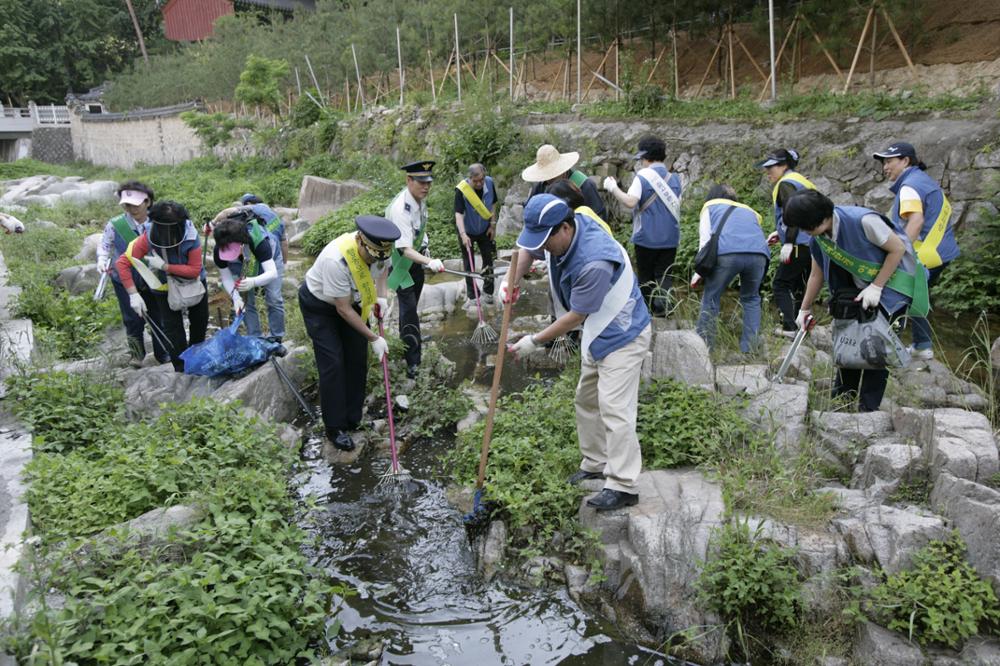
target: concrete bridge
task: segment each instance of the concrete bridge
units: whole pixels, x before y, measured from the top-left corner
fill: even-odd
[[[70,124],[70,113],[68,107],[52,105],[36,105],[31,103],[26,107],[7,107],[0,105],[0,161],[11,161],[30,155],[30,142],[34,132],[39,128],[54,128],[59,127],[68,128]]]

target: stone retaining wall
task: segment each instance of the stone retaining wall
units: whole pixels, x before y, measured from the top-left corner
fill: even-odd
[[[68,164],[74,160],[74,154],[71,127],[37,127],[32,131],[31,144],[31,158],[48,163],[59,164]]]
[[[196,105],[192,103],[167,108],[107,114],[70,113],[73,150],[77,158],[102,166],[130,168],[139,163],[156,165],[181,163],[202,155],[202,145],[195,133],[179,117],[181,112],[197,109]]]

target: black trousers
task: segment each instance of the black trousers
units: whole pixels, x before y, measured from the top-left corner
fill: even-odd
[[[488,269],[484,271],[485,279],[480,283],[479,290],[481,294],[494,295],[494,283],[493,264],[496,251],[495,243],[485,232],[479,235],[467,234],[472,244],[471,253],[475,253],[477,246],[483,263],[479,270]],[[463,244],[459,235],[459,242],[461,246],[463,266],[466,272],[471,272],[475,270],[471,265],[469,259],[469,253]],[[473,278],[466,278],[467,299],[473,300],[475,296],[473,285]]]
[[[300,308],[307,332],[312,341],[319,378],[319,388],[322,417],[327,434],[331,438],[335,437],[338,431],[356,429],[361,422],[368,370],[367,339],[341,318],[335,306],[314,297],[303,281],[298,292]]]
[[[675,260],[677,248],[648,248],[636,245],[635,249],[637,278],[640,286],[640,290],[653,315],[664,315],[668,306],[668,293],[672,286],[672,278],[671,271]]]
[[[149,313],[155,321],[161,321],[164,332],[171,346],[169,350],[171,362],[175,371],[179,373],[184,371],[184,363],[180,356],[188,347],[205,341],[209,314],[207,289],[198,305],[187,308],[189,323],[189,332],[185,333],[183,317],[183,311],[176,311],[169,308],[167,292],[152,292],[153,296],[147,304],[150,309]]]
[[[872,412],[878,410],[884,396],[890,372],[886,369],[847,369],[838,367],[832,390],[832,394],[835,398],[842,395],[857,396],[859,412]],[[890,317],[890,321],[894,321],[905,314],[907,309],[903,308]]]
[[[146,353],[144,342],[144,329],[146,325],[145,320],[137,315],[131,308],[129,294],[123,285],[117,280],[111,280],[119,306],[127,336],[129,351],[131,356],[140,360],[144,358]],[[169,360],[169,354],[160,343],[158,336],[151,335],[154,355],[157,361],[162,363]],[[139,289],[138,292],[145,303],[147,308],[147,317],[153,318],[154,308],[152,302],[154,298],[148,289]],[[163,328],[162,320],[152,319],[157,326]],[[155,312],[160,312],[157,308]]]
[[[404,358],[408,366],[419,365],[421,361],[421,353],[422,347],[421,340],[420,321],[417,307],[424,283],[424,269],[422,264],[413,263],[410,268],[409,273],[414,282],[413,286],[397,289],[397,294],[399,305],[399,314],[400,336],[405,346]]]
[[[811,256],[808,245],[796,245],[789,264],[778,263],[773,281],[773,290],[774,300],[779,310],[782,328],[787,331],[797,331],[795,321],[803,299],[807,282],[811,269]]]

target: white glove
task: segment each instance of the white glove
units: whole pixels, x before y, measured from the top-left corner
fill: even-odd
[[[515,343],[509,347],[509,351],[513,353],[517,359],[526,359],[539,351],[541,347],[535,343],[532,335],[525,335]]]
[[[252,277],[248,277],[237,281],[235,286],[238,291],[242,292],[246,292],[252,290],[256,285],[256,279]]]
[[[371,348],[375,355],[377,360],[381,361],[383,357],[388,354],[388,345],[386,341],[383,337],[379,336],[374,340],[370,342]]]
[[[774,231],[768,236],[767,241],[767,245],[774,245],[780,242],[780,237],[777,231]]]
[[[695,289],[699,287],[702,278],[700,274],[694,273],[689,285],[691,289]]]
[[[782,264],[789,264],[791,261],[791,256],[794,249],[794,245],[790,243],[786,243],[782,245],[780,252],[780,259]]]
[[[512,293],[509,293],[508,283],[506,279],[503,279],[500,284],[498,293],[501,303],[505,303],[509,302],[516,303],[519,297],[519,289],[515,289]]]
[[[150,268],[154,270],[163,270],[166,263],[161,257],[154,253],[146,255],[146,261]]]
[[[97,268],[98,272],[102,274],[109,272],[110,264],[110,257],[105,256],[98,259],[97,264]]]
[[[862,308],[866,310],[877,307],[881,299],[882,291],[882,287],[875,284],[871,283],[860,292],[854,300],[857,301],[861,301]]]
[[[604,189],[609,192],[618,189],[618,185],[615,178],[609,176],[604,179],[603,184]]]
[[[242,298],[238,292],[234,292],[231,294],[232,298],[232,302],[234,311],[238,314],[244,310],[245,306],[244,302]]]
[[[802,329],[805,328],[807,319],[811,316],[811,310],[799,310],[796,318],[795,323],[798,329]]]
[[[376,305],[378,309],[378,316],[383,320],[389,316],[390,310],[388,300],[389,299],[380,297],[376,299]]]
[[[444,268],[443,262],[439,259],[431,259],[426,265],[429,270],[433,272],[438,273],[443,272]]]
[[[133,293],[129,295],[129,303],[134,312],[141,318],[145,316],[147,310],[144,301],[139,293]]]

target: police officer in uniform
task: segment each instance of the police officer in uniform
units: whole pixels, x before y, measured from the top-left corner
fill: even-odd
[[[393,245],[400,235],[399,230],[387,219],[375,216],[356,217],[357,231],[344,234],[327,244],[307,273],[299,291],[299,304],[308,335],[312,339],[319,376],[320,399],[326,435],[336,448],[347,451],[353,450],[355,446],[349,432],[359,426],[364,402],[368,365],[366,346],[370,344],[377,360],[389,352],[386,340],[369,328],[367,317],[376,310],[384,317],[388,311],[386,282]]]
[[[386,209],[386,217],[393,222],[399,231],[392,257],[392,270],[388,279],[388,288],[396,290],[399,302],[400,335],[405,345],[405,357],[408,377],[414,378],[421,360],[421,340],[420,323],[417,307],[424,281],[423,271],[425,267],[434,272],[442,272],[444,268],[442,260],[427,257],[428,238],[426,229],[428,216],[426,200],[433,180],[432,172],[435,162],[428,160],[408,164],[401,167],[406,174],[406,187],[400,191]]]

